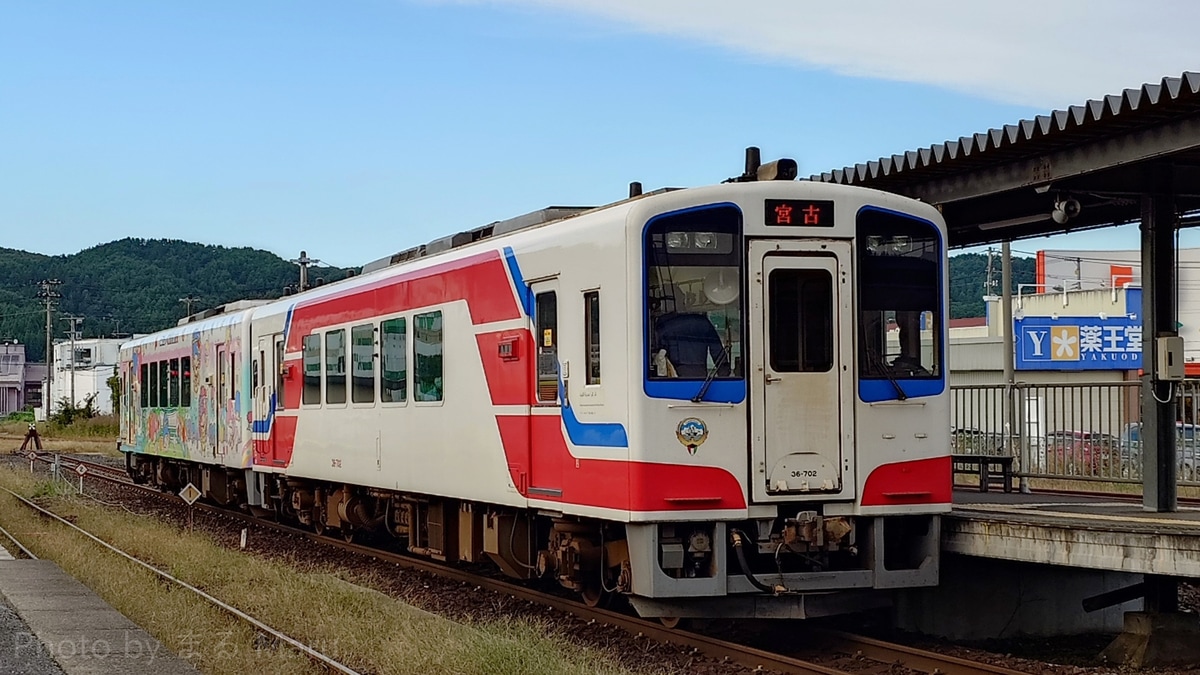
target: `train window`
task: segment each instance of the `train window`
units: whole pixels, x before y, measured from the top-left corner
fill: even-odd
[[[159,371],[159,362],[149,363],[149,379],[147,389],[149,394],[148,401],[149,407],[159,407],[158,389]]]
[[[275,371],[275,404],[276,410],[280,410],[284,409],[285,394],[285,387],[284,342],[277,336],[275,344],[275,359],[274,363]]]
[[[556,292],[551,291],[538,294],[535,299],[535,311],[537,330],[535,337],[537,344],[537,401],[544,403],[556,403],[558,398],[557,314]]]
[[[706,379],[741,378],[743,365],[742,338],[742,277],[741,212],[731,205],[718,205],[656,217],[647,225],[645,237],[646,273],[647,372],[650,379],[677,378]]]
[[[345,330],[328,331],[325,335],[325,351],[326,403],[333,404],[346,404],[347,394]]]
[[[373,403],[375,396],[374,339],[374,326],[369,324],[352,327],[351,333],[352,375],[352,403]]]
[[[774,269],[768,277],[768,312],[769,362],[775,372],[828,372],[833,366],[833,279],[828,271],[819,269]]]
[[[227,363],[225,360],[225,354],[224,347],[218,347],[217,354],[217,385],[214,392],[214,398],[218,407],[223,407],[222,399],[225,395],[227,391],[228,376]]]
[[[240,376],[237,359],[237,354],[231,351],[229,354],[229,401],[236,401],[236,390]]]
[[[600,354],[600,312],[599,291],[592,291],[584,294],[585,333],[585,352],[587,356],[587,366],[585,383],[589,385],[597,385],[601,383]]]
[[[303,337],[303,365],[304,371],[303,380],[304,384],[302,398],[303,404],[320,404],[321,400],[321,337],[317,334],[311,334]]]
[[[143,409],[150,407],[150,393],[148,384],[149,376],[149,364],[143,363],[140,366],[140,377],[139,381],[140,391],[140,404]]]
[[[172,407],[179,407],[180,399],[179,358],[170,359],[168,372],[169,404]]]
[[[191,361],[191,357],[182,357],[180,367],[180,405],[183,407],[190,407],[191,403],[192,384]]]
[[[170,406],[169,389],[170,372],[167,360],[158,363],[159,369],[158,394],[158,403],[160,407],[166,407]]]
[[[381,340],[381,383],[380,398],[381,402],[405,402],[407,393],[406,336],[406,321],[403,317],[384,321],[380,324]]]
[[[896,213],[865,208],[858,216],[857,237],[859,324],[858,334],[860,373],[863,378],[919,379],[939,378],[941,373],[941,300],[940,271],[942,252],[939,234],[931,223]]]
[[[443,323],[441,310],[414,316],[414,401],[424,402],[442,401],[444,396],[443,385]]]

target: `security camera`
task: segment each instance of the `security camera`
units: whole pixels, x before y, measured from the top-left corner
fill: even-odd
[[[1070,198],[1056,200],[1051,216],[1054,221],[1059,224],[1064,224],[1074,217],[1078,216],[1082,208],[1080,202],[1076,199]]]

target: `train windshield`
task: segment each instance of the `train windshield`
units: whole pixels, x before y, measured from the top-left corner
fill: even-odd
[[[942,313],[939,269],[942,256],[940,237],[934,226],[925,221],[890,212],[866,209],[858,215],[857,236],[860,377],[870,379],[917,379],[940,378],[942,367]]]
[[[740,378],[743,365],[741,280],[742,274],[741,213],[735,207],[723,204],[654,218],[647,227],[645,236],[648,325],[648,376],[652,379],[680,378],[685,379]]]

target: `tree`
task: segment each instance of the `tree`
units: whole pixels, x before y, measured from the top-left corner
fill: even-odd
[[[110,389],[113,411],[113,415],[119,419],[121,412],[121,395],[122,389],[118,366],[114,366],[112,376],[106,379],[106,383]]]

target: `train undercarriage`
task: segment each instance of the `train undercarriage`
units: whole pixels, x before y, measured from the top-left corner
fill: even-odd
[[[784,616],[798,618],[814,615],[804,596],[849,590],[866,591],[937,583],[937,517],[921,516],[868,519],[829,517],[808,509],[783,517],[742,522],[688,522],[628,524],[445,498],[324,482],[131,453],[126,454],[127,469],[135,481],[177,493],[190,483],[211,503],[350,540],[386,535],[398,541],[410,553],[450,563],[490,563],[508,576],[520,579],[553,579],[592,606],[626,595],[643,616]],[[753,597],[779,599],[768,609],[755,599],[736,607],[731,603]],[[838,613],[862,608],[858,599],[841,609],[821,613]]]

